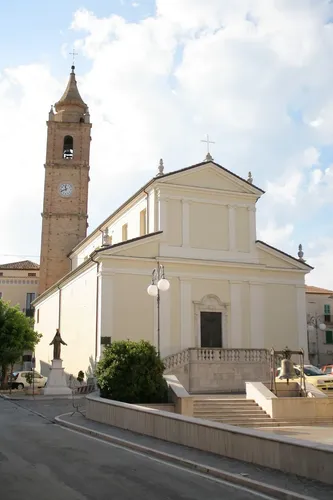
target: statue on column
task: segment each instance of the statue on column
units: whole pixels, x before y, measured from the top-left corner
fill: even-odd
[[[67,345],[63,340],[62,340],[60,332],[58,328],[56,329],[56,333],[52,341],[49,345],[53,345],[53,359],[59,359],[60,361],[61,348],[61,344],[68,346]]]

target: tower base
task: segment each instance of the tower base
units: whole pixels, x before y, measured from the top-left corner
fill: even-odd
[[[47,386],[44,388],[43,393],[45,395],[57,395],[57,396],[61,395],[68,396],[72,394],[72,390],[68,387],[66,381],[66,377],[64,373],[64,369],[62,366],[62,360],[58,359],[52,360],[52,365],[49,376],[47,382]]]

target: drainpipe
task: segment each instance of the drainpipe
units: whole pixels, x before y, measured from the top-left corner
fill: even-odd
[[[58,284],[57,287],[59,291],[59,296],[58,313],[58,328],[61,332],[60,326],[61,328],[61,302],[62,290]]]
[[[149,194],[145,189],[144,192],[146,195],[146,218],[147,226],[146,231],[148,235],[150,231],[149,218]]]
[[[99,300],[99,282],[100,276],[99,278],[100,262],[99,262],[95,260],[94,259],[92,255],[90,255],[90,258],[92,262],[96,263],[97,267],[96,280],[96,309],[95,330],[95,365],[97,361],[98,347],[97,349],[98,343],[98,320]]]

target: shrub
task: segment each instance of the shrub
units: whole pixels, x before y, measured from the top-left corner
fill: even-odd
[[[96,374],[98,385],[100,389],[102,397],[135,404],[162,403],[167,402],[168,398],[168,390],[166,381],[163,377],[164,365],[157,353],[155,347],[146,341],[135,342],[129,341],[117,341],[106,347],[102,358],[97,365]]]

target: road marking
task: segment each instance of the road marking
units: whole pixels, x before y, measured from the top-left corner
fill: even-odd
[[[132,449],[128,447],[106,441],[101,438],[97,437],[66,427],[61,426],[66,430],[91,439],[107,445],[112,447],[127,451],[134,454],[139,456],[153,461],[191,474],[196,475],[214,482],[249,493],[259,498],[270,500],[276,500],[278,497],[268,496],[264,494],[250,489],[240,485],[235,484],[225,480],[217,478],[208,474],[196,471],[187,467],[174,464],[168,461],[149,456],[147,453],[137,451]]]

